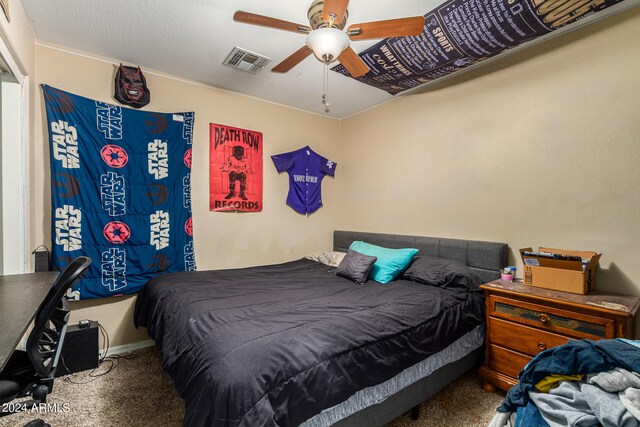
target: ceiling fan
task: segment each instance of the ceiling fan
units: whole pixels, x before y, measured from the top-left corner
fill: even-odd
[[[387,20],[355,24],[348,27],[346,31],[342,31],[346,24],[348,16],[347,7],[350,0],[315,0],[308,9],[309,26],[246,12],[238,11],[234,14],[234,20],[240,22],[299,33],[307,34],[306,44],[273,68],[271,72],[286,73],[306,58],[312,53],[324,64],[328,64],[338,60],[353,77],[360,77],[369,72],[369,68],[349,45],[350,40],[361,40],[408,36],[417,36],[423,32],[424,24],[423,16]]]

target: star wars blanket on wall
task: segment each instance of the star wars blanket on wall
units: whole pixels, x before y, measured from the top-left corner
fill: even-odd
[[[68,299],[83,299],[128,294],[139,291],[149,279],[163,273],[196,270],[192,234],[190,174],[192,136],[194,112],[169,114],[135,110],[92,100],[43,85],[50,145],[52,216],[52,267],[60,271],[74,258],[81,255],[90,256],[93,261],[89,271],[76,283],[68,294]]]
[[[494,56],[508,49],[537,38],[623,1],[618,0],[447,0],[435,9],[425,14],[425,27],[423,33],[415,37],[388,38],[363,51],[359,55],[371,70],[366,75],[358,78],[361,82],[385,91],[393,95],[450,74]],[[350,75],[341,64],[331,69],[346,76]]]

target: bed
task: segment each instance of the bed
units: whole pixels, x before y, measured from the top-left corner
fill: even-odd
[[[408,280],[399,280],[383,285],[370,281],[362,287],[335,275],[335,268],[305,259],[282,264],[238,269],[166,274],[152,279],[138,296],[134,317],[137,326],[145,326],[161,352],[163,366],[185,403],[185,426],[265,426],[382,425],[423,401],[476,364],[481,356],[484,317],[483,296],[479,290],[444,288],[430,286]],[[483,281],[494,280],[507,261],[507,244],[499,243],[345,231],[335,231],[333,250],[346,252],[351,242],[358,240],[390,248],[414,247],[420,250],[418,255],[456,260],[466,265]]]

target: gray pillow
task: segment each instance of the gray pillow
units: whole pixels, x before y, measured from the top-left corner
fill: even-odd
[[[368,275],[374,264],[377,260],[377,257],[365,255],[353,250],[349,249],[347,253],[337,268],[336,275],[349,279],[358,284],[364,284],[367,280]]]
[[[406,280],[411,280],[420,283],[446,288],[456,287],[459,288],[464,288],[470,291],[479,290],[479,286],[483,281],[467,266],[457,261],[427,256],[423,256],[414,260],[407,270],[403,273],[402,278]]]

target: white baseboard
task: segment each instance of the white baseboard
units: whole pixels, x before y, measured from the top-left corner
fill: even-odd
[[[109,349],[106,355],[107,356],[119,354],[134,351],[153,346],[155,344],[153,340],[149,339],[143,341],[122,345],[113,347]],[[99,351],[101,352],[104,350],[102,349]]]

